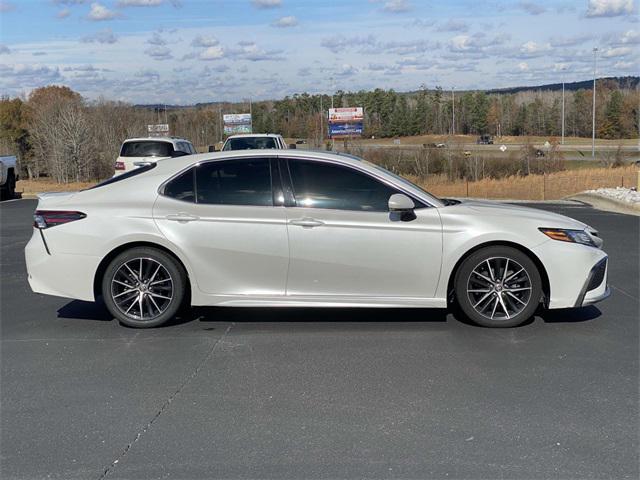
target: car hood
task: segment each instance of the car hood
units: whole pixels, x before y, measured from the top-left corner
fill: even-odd
[[[578,229],[588,229],[595,232],[593,228],[575,219],[562,215],[538,209],[512,204],[486,200],[466,200],[462,199],[459,204],[453,207],[466,208],[484,216],[494,216],[504,218],[510,217],[529,220],[538,223],[540,227]]]

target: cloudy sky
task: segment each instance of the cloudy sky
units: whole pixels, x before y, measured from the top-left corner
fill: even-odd
[[[390,87],[400,91],[417,89],[420,85],[462,89],[531,85],[559,81],[564,76],[567,81],[589,79],[593,71],[593,48],[598,46],[598,76],[638,75],[640,36],[637,0],[487,0],[249,0],[0,0],[0,95],[21,95],[46,84],[66,84],[91,99],[101,96],[138,103],[162,102],[180,104],[226,100],[277,98],[297,92],[329,93],[334,89],[352,90]]]

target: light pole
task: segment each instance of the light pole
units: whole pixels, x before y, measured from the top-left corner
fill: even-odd
[[[595,158],[595,124],[596,102],[596,84],[597,62],[597,56],[598,48],[594,46],[593,50],[594,58],[594,67],[593,90],[593,95],[592,118],[592,158]]]
[[[565,142],[565,77],[563,72],[562,77],[562,119],[561,134],[562,138],[561,143],[563,146]]]
[[[451,91],[452,95],[452,129],[451,127],[452,136],[455,135],[455,103],[454,88],[456,87],[452,87]]]

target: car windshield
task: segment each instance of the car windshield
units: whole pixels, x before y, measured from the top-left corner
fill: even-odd
[[[228,139],[223,148],[224,151],[235,150],[267,149],[276,149],[277,145],[273,137],[240,137],[236,138],[232,138]]]
[[[123,144],[120,156],[123,157],[145,157],[149,156],[156,157],[167,157],[171,156],[173,149],[171,143],[158,141],[148,141],[136,141],[126,142]]]

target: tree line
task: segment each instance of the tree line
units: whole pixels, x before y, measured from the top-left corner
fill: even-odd
[[[560,91],[529,91],[513,93],[458,92],[454,95],[439,88],[408,93],[377,89],[372,91],[348,92],[338,91],[333,97],[326,95],[297,94],[280,100],[252,103],[218,103],[166,109],[138,106],[101,99],[90,102],[66,86],[49,86],[36,89],[26,98],[0,98],[0,153],[18,155],[22,177],[35,178],[46,175],[58,182],[89,181],[110,176],[122,141],[126,138],[147,135],[147,124],[169,123],[172,135],[186,137],[201,150],[223,139],[222,114],[252,112],[254,133],[279,133],[289,138],[305,138],[318,147],[324,143],[327,132],[326,111],[331,106],[362,106],[365,110],[365,136],[390,137],[426,134],[496,134],[520,136],[560,136],[562,104]],[[613,139],[638,137],[640,91],[622,87],[614,81],[598,81],[596,99],[597,137]],[[592,90],[581,89],[565,94],[565,132],[567,136],[591,137]]]

